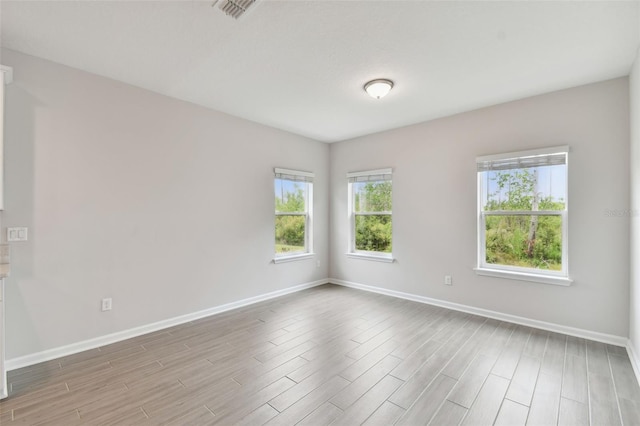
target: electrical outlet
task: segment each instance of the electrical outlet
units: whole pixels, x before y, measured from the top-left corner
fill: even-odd
[[[316,267],[319,268],[320,268],[321,264],[320,260],[319,259],[316,263]]]
[[[447,285],[451,286],[452,284],[452,276],[448,275],[447,274],[444,278],[444,284]]]
[[[102,298],[101,309],[103,311],[108,311],[112,309],[112,298],[104,298],[103,300]]]

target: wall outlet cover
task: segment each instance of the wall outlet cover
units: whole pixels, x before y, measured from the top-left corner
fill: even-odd
[[[7,242],[20,242],[28,240],[28,227],[13,227],[11,228],[7,228]]]

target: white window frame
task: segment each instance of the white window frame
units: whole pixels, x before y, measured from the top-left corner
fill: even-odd
[[[557,211],[547,211],[543,210],[533,211],[526,210],[506,211],[483,211],[483,193],[485,189],[482,181],[482,171],[478,170],[477,175],[477,239],[478,243],[477,252],[478,256],[475,271],[479,275],[559,285],[568,286],[573,282],[569,277],[569,259],[568,219],[569,199],[568,188],[569,146],[560,146],[533,150],[477,157],[476,163],[479,167],[483,163],[504,160],[512,160],[523,164],[522,168],[526,168],[526,161],[535,157],[548,156],[555,154],[564,154],[566,167],[565,179],[567,191],[565,198],[565,209]],[[486,263],[486,216],[526,216],[536,215],[541,216],[560,216],[562,220],[562,269],[558,271],[551,271],[532,268]]]
[[[348,213],[349,225],[348,248],[347,256],[353,258],[391,263],[395,260],[392,253],[388,253],[360,250],[356,250],[355,237],[355,221],[357,215],[365,215],[369,213],[355,213],[354,208],[354,200],[353,183],[369,181],[392,181],[392,176],[393,170],[389,168],[347,173],[348,189]],[[386,211],[382,212],[375,212],[376,215],[389,214],[393,223],[393,216],[392,211]]]
[[[275,217],[280,216],[292,216],[296,215],[305,216],[305,247],[304,252],[284,253],[275,253],[275,244],[274,247],[274,254],[273,263],[280,263],[309,259],[314,257],[313,246],[313,187],[314,173],[302,171],[280,168],[274,168],[274,186],[276,180],[279,179],[305,183],[307,186],[307,191],[305,191],[305,211],[296,213],[286,212],[277,212],[274,205],[274,236],[275,234]]]

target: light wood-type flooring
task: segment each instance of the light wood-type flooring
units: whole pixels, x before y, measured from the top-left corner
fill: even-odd
[[[386,296],[330,285],[324,285],[75,355],[9,372],[10,397],[0,403],[0,425],[194,425],[326,425],[422,425],[520,425],[589,424],[593,425],[640,424],[640,391],[625,349],[595,342]]]

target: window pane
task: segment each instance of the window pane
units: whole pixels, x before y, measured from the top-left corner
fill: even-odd
[[[305,230],[306,216],[298,216],[280,215],[275,217],[275,236],[276,254],[283,254],[299,252],[305,252]]]
[[[564,210],[566,206],[567,182],[566,175],[567,165],[555,165],[529,168],[481,172],[482,207],[484,211],[501,210]]]
[[[356,250],[389,253],[392,251],[392,224],[391,215],[355,215],[355,245]]]
[[[307,188],[308,184],[303,182],[298,182],[282,179],[275,179],[275,206],[276,212],[306,212],[305,207]]]
[[[562,270],[562,216],[533,216],[486,216],[486,263],[491,264],[551,270]]]
[[[378,181],[374,182],[359,182],[353,183],[354,211],[357,212],[373,212],[392,211],[391,194],[392,185],[391,181]]]

